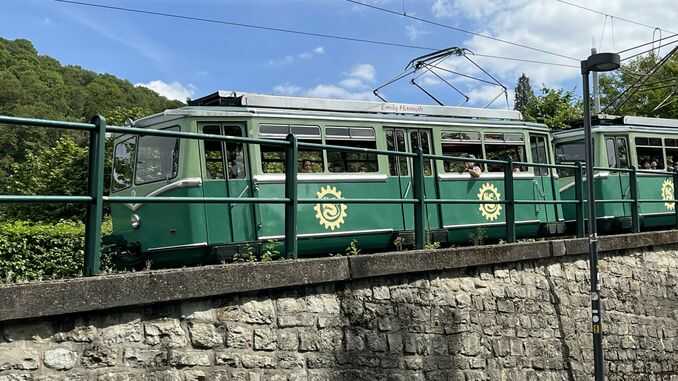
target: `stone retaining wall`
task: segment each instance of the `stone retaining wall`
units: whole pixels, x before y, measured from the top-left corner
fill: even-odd
[[[274,264],[233,266],[184,271],[182,283],[162,282],[180,276],[178,270],[129,275],[147,287],[150,278],[167,290],[127,289],[129,304],[121,303],[123,288],[101,289],[117,277],[0,287],[0,301],[34,295],[34,300],[12,300],[11,305],[46,303],[38,290],[47,290],[57,304],[66,298],[60,291],[78,297],[86,290],[102,290],[92,297],[106,309],[98,309],[93,301],[75,300],[71,312],[63,305],[28,306],[13,315],[0,314],[0,359],[0,381],[112,380],[246,380],[250,381],[281,380],[589,380],[592,373],[592,349],[590,331],[589,269],[579,240],[383,255]],[[653,233],[612,238],[600,243],[606,251],[601,259],[605,313],[605,351],[608,380],[678,380],[678,247],[675,233]],[[175,295],[199,294],[206,281],[191,282],[190,271],[241,273],[228,284],[214,284],[216,295],[169,301],[164,291],[175,290]],[[243,291],[228,293],[223,288],[238,286],[234,280],[260,280],[259,284],[239,284]],[[53,316],[15,317],[36,310],[62,312]],[[627,242],[662,246],[619,251],[620,245],[635,246]],[[163,303],[138,303],[142,296],[153,294]],[[272,279],[278,266],[289,272],[283,279]],[[503,252],[509,261],[486,262]],[[269,278],[257,275],[261,268],[269,269]],[[325,272],[312,271],[319,265]],[[8,309],[0,303],[0,313]]]

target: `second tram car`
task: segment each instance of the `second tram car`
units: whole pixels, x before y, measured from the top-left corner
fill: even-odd
[[[504,196],[503,167],[499,165],[474,163],[474,159],[512,159],[520,162],[553,164],[551,135],[546,125],[524,122],[519,112],[502,110],[276,96],[221,91],[191,102],[189,106],[171,110],[135,121],[133,127],[283,140],[291,132],[299,141],[413,153],[420,147],[424,153],[468,158],[467,163],[426,160],[424,167],[426,198],[502,200]],[[412,198],[412,159],[365,153],[299,148],[297,189],[299,198],[318,198],[318,204],[300,204],[298,208],[299,255],[341,253],[355,238],[364,251],[393,249],[395,242],[407,242],[413,231],[413,204],[344,204],[327,202],[337,198]],[[284,197],[284,150],[276,146],[149,136],[122,135],[115,138],[111,195],[124,196]],[[241,251],[245,246],[256,247],[266,242],[282,240],[284,232],[284,206],[279,204],[148,204],[112,204],[113,234],[125,242],[131,253],[126,259],[134,263],[148,259],[159,265],[216,262]],[[505,234],[505,208],[500,204],[428,204],[426,226],[432,240],[447,243],[472,241],[475,234],[490,240],[500,240]],[[522,204],[515,207],[517,237],[563,232],[563,212],[560,206],[552,204]],[[559,198],[556,172],[550,169],[516,166],[514,173],[515,200],[555,200]]]
[[[640,171],[637,175],[638,200],[674,200],[673,176],[665,172],[674,172],[678,155],[678,120],[629,116],[621,117],[601,115],[594,119],[592,130],[594,145],[594,166],[599,168],[594,175],[596,200],[631,200],[630,175],[628,171],[618,172],[613,169],[628,169],[634,166]],[[631,229],[631,202],[602,202],[596,204],[597,222],[602,233],[611,233]],[[553,132],[557,164],[567,164],[585,161],[583,127]],[[641,202],[639,206],[640,226],[647,229],[671,226],[675,226],[675,204],[668,202]],[[576,200],[573,171],[560,170],[560,195],[563,200]],[[574,204],[565,204],[563,208],[564,216],[569,225],[574,223],[576,213]],[[609,169],[600,171],[600,167]]]

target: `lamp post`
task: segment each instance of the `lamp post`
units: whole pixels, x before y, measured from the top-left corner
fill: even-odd
[[[589,56],[586,60],[581,61],[581,70],[583,81],[584,119],[586,164],[588,219],[588,242],[590,261],[591,295],[591,309],[595,381],[604,381],[604,360],[602,344],[602,314],[598,270],[598,248],[596,218],[594,184],[594,149],[591,128],[591,120],[589,78],[590,72],[605,72],[615,70],[620,67],[620,56],[615,53],[600,53]]]

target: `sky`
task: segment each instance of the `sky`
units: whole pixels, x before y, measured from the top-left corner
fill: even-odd
[[[375,99],[371,90],[400,73],[411,59],[431,51],[423,49],[387,46],[299,35],[97,8],[48,0],[2,0],[0,7],[0,37],[8,39],[24,38],[32,41],[39,53],[51,56],[66,64],[77,65],[102,73],[110,73],[173,99],[196,98],[220,90],[288,95],[356,99]],[[658,31],[622,20],[626,18],[652,26],[677,30],[678,6],[675,0],[572,0],[566,1],[610,14],[613,18],[580,9],[559,0],[359,0],[366,3],[436,22],[556,53],[552,55],[382,12],[344,0],[81,0],[86,2],[201,18],[373,40],[436,49],[459,47],[468,49],[470,58],[507,88],[512,107],[512,91],[519,76],[525,72],[535,89],[545,86],[566,89],[581,94],[579,61],[589,55],[592,46],[604,51],[617,51],[672,33],[666,30]],[[437,70],[438,74],[469,97],[468,101],[431,73],[422,73],[417,82],[446,104],[483,107],[499,95],[491,107],[507,107],[500,87]],[[380,91],[389,101],[431,104],[433,100],[406,81],[400,81]],[[489,77],[463,57],[454,56],[440,63],[441,67],[493,82]],[[478,55],[490,55],[541,61],[574,66],[557,66],[483,57]]]

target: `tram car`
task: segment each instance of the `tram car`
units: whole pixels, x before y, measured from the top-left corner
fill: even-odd
[[[639,171],[636,176],[637,182],[638,200],[673,200],[673,177],[665,172],[673,172],[678,158],[678,120],[644,117],[599,115],[593,119],[592,132],[594,144],[594,166],[598,168],[593,176],[596,200],[631,200],[630,172],[626,171],[620,172],[615,170],[636,167]],[[597,222],[600,232],[612,233],[631,230],[631,212],[632,204],[628,202],[604,202],[596,204]],[[585,161],[584,136],[584,128],[578,127],[553,133],[557,164],[571,164]],[[640,202],[639,207],[640,227],[647,229],[675,226],[675,204],[668,202]],[[560,197],[564,200],[576,200],[574,170],[560,170]],[[563,211],[568,227],[572,227],[576,218],[576,210],[574,204],[564,204]]]
[[[503,165],[472,163],[474,159],[491,159],[550,164],[554,162],[550,132],[545,125],[525,122],[518,111],[278,96],[220,91],[190,102],[189,106],[170,110],[135,121],[132,127],[268,139],[285,139],[289,133],[295,134],[299,141],[402,152],[415,152],[420,147],[424,153],[468,158],[470,163],[427,160],[424,165],[426,198],[434,199],[504,200]],[[412,198],[412,159],[368,153],[299,148],[297,190],[299,198],[318,198],[318,204],[298,204],[298,255],[307,256],[342,253],[355,239],[363,252],[385,250],[413,241],[413,204],[347,204],[327,203],[328,198]],[[119,135],[114,140],[111,196],[235,197],[284,198],[284,150],[277,146],[151,136]],[[202,203],[180,204],[148,203],[144,204],[112,204],[113,236],[129,249],[123,259],[129,263],[150,260],[162,266],[223,261],[244,250],[282,241],[284,237],[284,204]],[[444,245],[479,240],[500,240],[505,234],[505,207],[500,204],[427,204],[426,230],[430,241]],[[516,204],[516,233],[518,238],[563,232],[562,207],[552,204]],[[516,166],[514,173],[515,200],[558,200],[556,173],[550,169]],[[472,174],[463,170],[470,165],[482,172]]]

